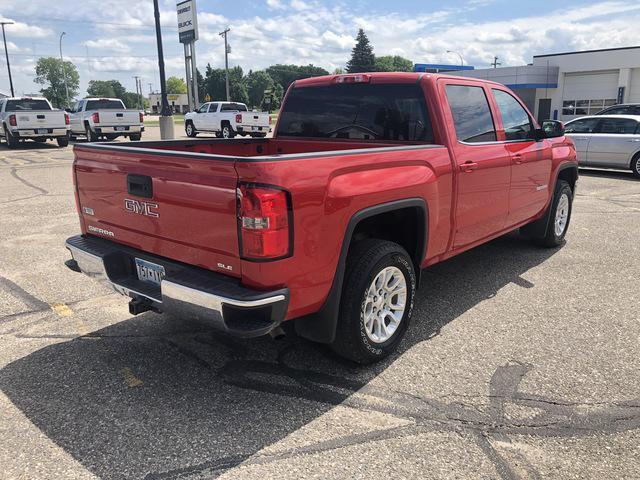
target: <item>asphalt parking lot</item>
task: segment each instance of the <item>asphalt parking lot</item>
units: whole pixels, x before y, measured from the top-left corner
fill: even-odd
[[[78,232],[71,180],[72,147],[60,149],[50,142],[45,146],[30,144],[14,152],[0,145],[0,478],[186,478],[265,479],[332,478],[638,478],[640,451],[640,316],[638,305],[640,270],[640,183],[628,173],[582,170],[566,245],[556,250],[537,249],[513,233],[425,271],[413,321],[399,354],[373,367],[356,367],[339,360],[324,348],[296,338],[239,340],[217,334],[199,322],[147,313],[133,317],[128,314],[126,299],[65,267],[64,239]],[[144,138],[157,137],[157,128],[151,126]]]

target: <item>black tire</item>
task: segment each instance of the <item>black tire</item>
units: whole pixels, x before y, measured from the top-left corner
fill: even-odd
[[[91,129],[89,125],[86,125],[85,130],[85,135],[87,139],[88,142],[94,142],[98,141],[98,135],[94,132]]]
[[[194,126],[192,121],[188,121],[185,125],[185,132],[188,137],[192,138],[196,137],[198,132],[197,131]]]
[[[352,246],[348,257],[335,340],[330,346],[340,356],[361,364],[367,364],[381,360],[393,352],[400,342],[408,326],[412,313],[416,288],[416,277],[412,261],[406,251],[398,244],[383,240],[367,239]],[[407,287],[404,312],[394,332],[384,341],[375,341],[365,327],[365,313],[371,303],[367,298],[368,292],[378,274],[388,267],[393,267],[401,272]],[[392,294],[389,301],[395,298],[400,301],[398,297]],[[388,326],[387,317],[383,321]],[[373,306],[373,316],[376,310]]]
[[[141,133],[135,133],[129,135],[129,140],[132,141],[140,141],[141,139]]]
[[[222,125],[221,137],[229,139],[234,138],[236,134],[230,124],[226,123]]]
[[[214,132],[216,138],[222,138],[222,133],[221,131],[218,131]]]
[[[63,136],[65,137],[57,137],[56,140],[59,147],[67,147],[69,144],[69,137],[67,136]]]
[[[637,153],[633,158],[631,162],[631,168],[633,173],[636,178],[640,178],[640,153]]]
[[[569,226],[572,210],[573,193],[568,182],[559,179],[555,188],[553,199],[549,207],[551,210],[548,219],[548,223],[545,236],[533,236],[532,241],[536,244],[543,247],[552,248],[559,247],[564,243],[564,239]],[[556,229],[557,212],[563,196],[566,196],[567,203],[567,218],[561,231]]]
[[[5,138],[7,145],[8,148],[11,149],[17,148],[19,144],[19,139],[14,136],[10,133],[6,127],[5,126],[4,132],[5,130]]]

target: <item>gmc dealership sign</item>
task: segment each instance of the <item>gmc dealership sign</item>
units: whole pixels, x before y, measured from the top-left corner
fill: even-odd
[[[196,4],[195,0],[186,0],[177,4],[178,31],[179,35],[179,41],[182,43],[189,43],[198,39],[197,23],[196,8]]]

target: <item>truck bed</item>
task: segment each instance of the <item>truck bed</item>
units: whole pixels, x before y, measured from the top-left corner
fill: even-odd
[[[208,139],[159,141],[145,141],[122,145],[110,143],[96,143],[89,145],[77,145],[76,150],[91,149],[136,152],[149,154],[158,153],[165,155],[173,153],[178,156],[182,156],[186,153],[190,154],[204,154],[213,159],[237,159],[237,157],[282,157],[321,154],[332,152],[337,153],[347,150],[364,149],[414,149],[420,146],[429,146],[424,144],[409,145],[405,143],[344,140],[337,139],[323,140],[295,139],[286,138],[238,139],[233,140],[208,138]]]

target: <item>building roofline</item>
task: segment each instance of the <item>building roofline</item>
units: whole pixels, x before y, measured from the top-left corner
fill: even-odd
[[[594,53],[601,52],[614,51],[634,49],[640,49],[640,46],[631,46],[627,47],[621,47],[602,49],[589,50],[579,51],[567,52],[548,54],[538,55],[534,55],[533,58],[549,57],[558,56],[570,55],[588,53]]]

